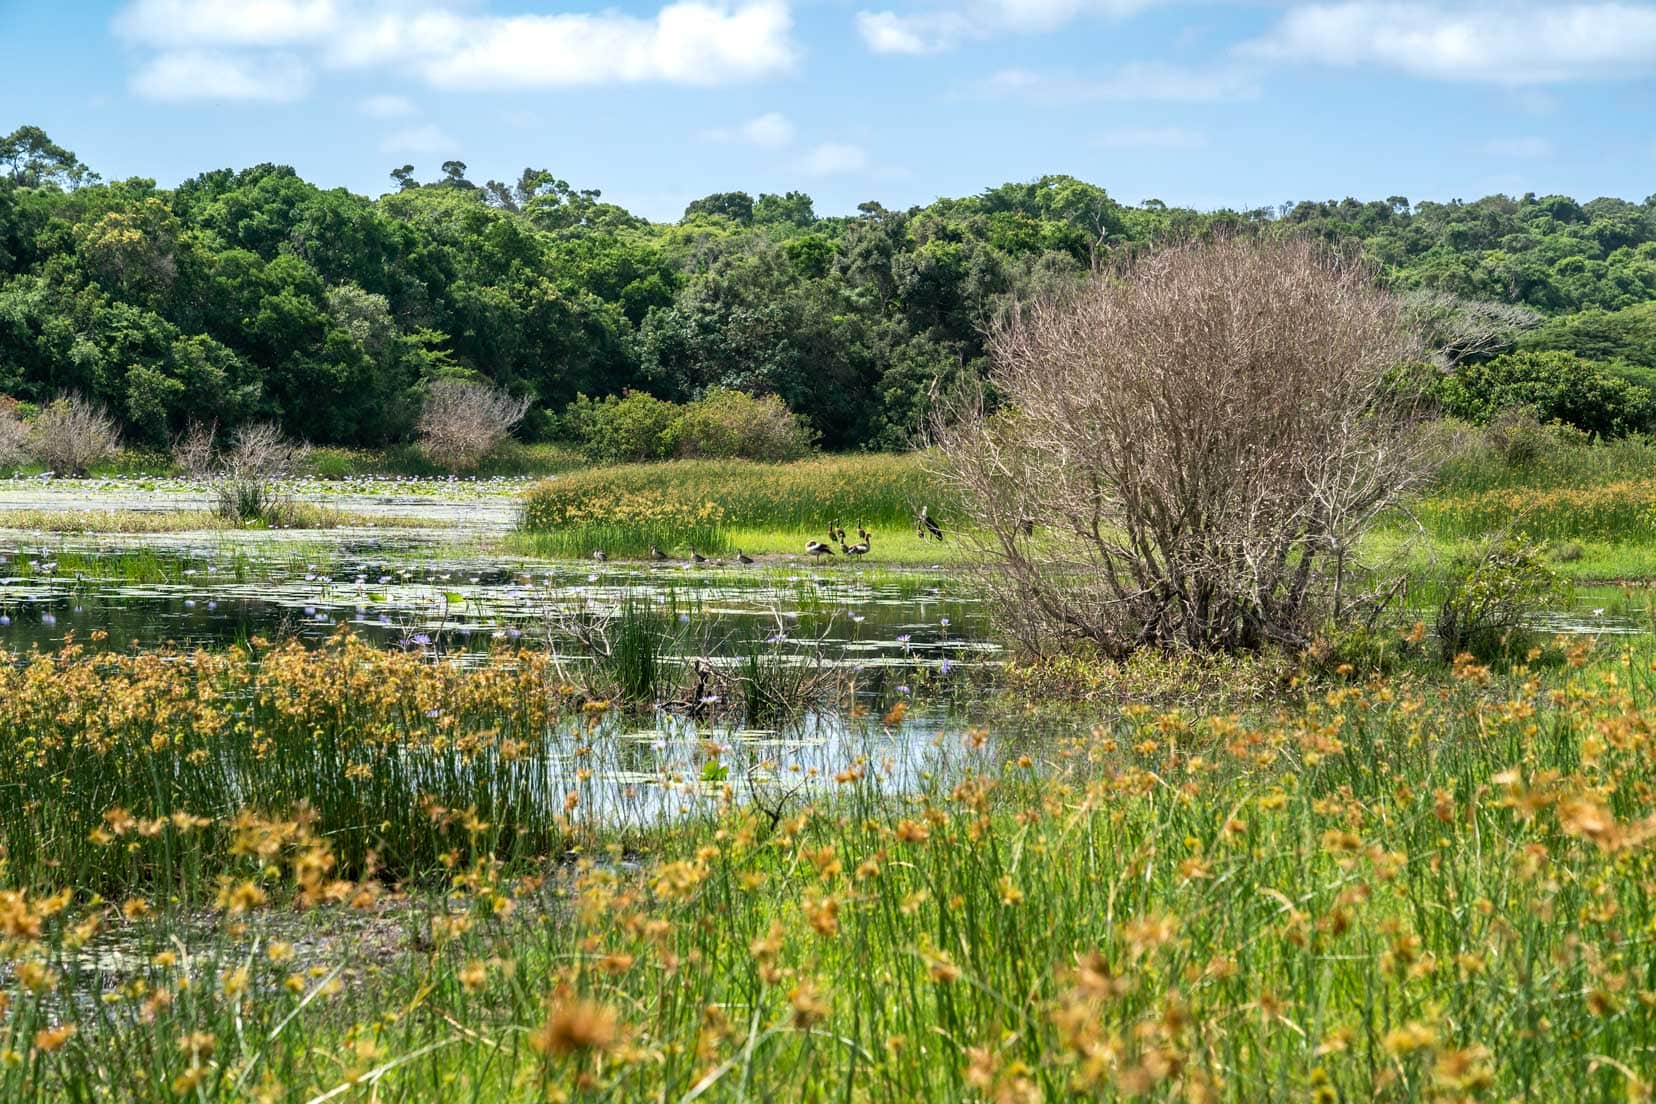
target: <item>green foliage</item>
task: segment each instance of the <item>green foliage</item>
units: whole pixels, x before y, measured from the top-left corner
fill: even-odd
[[[1529,639],[1529,624],[1536,614],[1556,599],[1560,581],[1547,562],[1545,546],[1501,535],[1486,542],[1477,553],[1460,558],[1452,565],[1449,580],[1434,623],[1442,655],[1446,661],[1464,652],[1484,660],[1520,652]]]
[[[0,141],[0,392],[38,403],[73,389],[108,407],[131,439],[159,449],[193,418],[230,430],[247,421],[277,421],[289,436],[350,448],[401,444],[413,436],[422,384],[458,373],[533,399],[523,433],[545,438],[580,394],[600,399],[638,390],[683,403],[719,388],[778,397],[834,450],[911,447],[922,429],[932,394],[982,374],[985,333],[1011,300],[1060,291],[1092,268],[1147,244],[1210,233],[1290,230],[1363,247],[1396,287],[1549,316],[1520,342],[1522,351],[1577,353],[1610,378],[1656,388],[1656,205],[1532,195],[1447,203],[1349,199],[1245,211],[1175,209],[1153,200],[1129,209],[1094,184],[1055,174],[900,211],[869,201],[848,217],[819,217],[808,194],[721,192],[691,202],[680,224],[651,224],[542,168],[527,168],[513,181],[471,182],[464,162],[445,162],[425,184],[413,164],[392,171],[395,190],[377,200],[314,186],[278,164],[206,172],[169,190],[140,179],[106,183],[37,127],[21,127]]]
[[[700,399],[681,408],[668,431],[677,456],[716,459],[743,459],[767,461],[800,460],[813,450],[813,434],[774,394],[756,398],[740,391],[716,388]]]
[[[1651,392],[1569,352],[1534,351],[1505,354],[1484,362],[1463,363],[1443,379],[1440,392],[1445,410],[1450,414],[1483,425],[1503,411],[1516,408],[1528,409],[1539,421],[1558,421],[1602,437],[1617,437],[1650,427],[1655,412]]]
[[[623,463],[663,459],[673,454],[675,443],[673,427],[680,410],[678,405],[643,392],[630,391],[620,397],[611,396],[599,401],[580,395],[565,412],[565,431],[580,447],[587,458],[600,463]]]

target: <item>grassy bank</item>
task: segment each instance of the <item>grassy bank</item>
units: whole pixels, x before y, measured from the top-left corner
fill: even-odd
[[[207,510],[75,510],[31,509],[23,510],[0,510],[0,530],[76,534],[84,533],[135,535],[204,531],[234,531],[265,526],[238,524]],[[387,514],[373,514],[316,506],[307,502],[287,505],[288,523],[280,527],[287,530],[314,530],[344,528],[443,528],[453,524],[446,520]]]
[[[295,475],[325,479],[347,479],[377,477],[446,478],[452,473],[432,463],[416,446],[407,444],[375,449],[364,449],[321,446],[310,448]],[[546,477],[584,466],[586,462],[575,450],[562,445],[545,443],[526,444],[512,440],[483,462],[477,470],[463,474],[467,478]],[[109,460],[94,466],[90,474],[97,478],[165,478],[182,474],[170,454],[159,450],[122,448]],[[46,471],[43,464],[31,462],[0,473],[0,477],[14,473],[33,477]]]
[[[1590,660],[1584,648],[1547,675],[1479,669],[1328,687],[1243,717],[1135,709],[1027,754],[986,732],[923,750],[912,793],[893,795],[878,757],[842,762],[813,788],[779,786],[737,803],[737,780],[708,783],[716,807],[620,845],[596,732],[564,783],[525,775],[545,719],[546,687],[517,661],[467,674],[396,657],[337,664],[282,654],[246,719],[221,710],[242,677],[234,659],[112,661],[106,694],[74,690],[86,661],[42,659],[8,677],[0,729],[8,761],[27,763],[28,785],[7,790],[1,1096],[8,1100],[93,1099],[787,1099],[879,1100],[1137,1098],[1370,1100],[1642,1098],[1656,1053],[1656,972],[1646,946],[1656,918],[1656,762],[1645,717],[1656,705],[1650,647]],[[240,759],[262,763],[242,809],[215,774]]]
[[[958,546],[953,542],[922,542],[915,534],[915,517],[923,505],[949,529],[957,516],[927,465],[936,462],[925,453],[833,456],[779,465],[739,461],[678,461],[585,469],[538,485],[527,494],[520,547],[541,555],[580,557],[602,547],[609,555],[643,557],[654,545],[676,558],[690,553],[802,554],[807,540],[827,540],[828,526],[837,519],[854,545],[859,523],[875,534],[868,562],[935,562],[949,557]]]

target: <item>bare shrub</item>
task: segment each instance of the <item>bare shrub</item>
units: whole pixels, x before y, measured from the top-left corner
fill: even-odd
[[[1400,365],[1421,362],[1422,352],[1398,300],[1376,288],[1366,268],[1302,240],[1230,240],[1171,248],[1096,279],[1075,295],[1014,311],[991,335],[992,384],[1004,405],[988,415],[979,399],[934,428],[951,476],[981,534],[980,559],[1004,627],[1029,651],[1040,654],[1067,640],[1086,640],[1119,657],[1142,645],[1229,649],[1305,645],[1319,622],[1348,616],[1356,604],[1356,538],[1428,470],[1423,441],[1413,431],[1416,387],[1397,385]]]
[[[483,382],[441,378],[430,384],[417,425],[421,450],[435,463],[451,471],[468,471],[476,468],[502,444],[527,412],[531,401],[528,397],[516,398]]]
[[[92,466],[113,457],[119,445],[120,437],[117,424],[102,405],[72,394],[59,397],[44,407],[31,424],[29,449],[33,456],[54,472],[63,475],[85,475]]]
[[[192,478],[209,478],[214,472],[217,425],[192,421],[173,442],[171,454],[175,467],[184,474]]]
[[[1405,316],[1412,327],[1422,334],[1436,364],[1450,370],[1464,360],[1488,357],[1510,349],[1522,333],[1540,325],[1544,317],[1538,312],[1522,304],[1464,299],[1448,292],[1431,289],[1414,289],[1401,295]]]
[[[1492,418],[1485,429],[1485,441],[1500,457],[1505,464],[1511,467],[1525,467],[1535,462],[1545,455],[1557,440],[1538,419],[1532,409],[1527,407],[1514,407],[1502,411]]]
[[[29,430],[19,413],[16,401],[0,396],[0,468],[12,468],[28,459]]]
[[[241,524],[256,522],[274,526],[291,524],[295,512],[294,504],[283,488],[282,481],[294,473],[308,453],[308,446],[285,438],[279,427],[272,423],[250,423],[237,429],[227,450],[215,466],[213,481],[214,511],[221,518]]]

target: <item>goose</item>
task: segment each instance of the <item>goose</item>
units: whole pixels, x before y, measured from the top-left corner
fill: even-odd
[[[861,543],[869,544],[871,535],[863,526],[859,520],[857,532]]]
[[[834,552],[831,546],[815,540],[810,540],[806,546],[806,552],[814,558],[824,555],[833,556]]]
[[[669,557],[656,545],[652,544],[650,551],[650,556],[652,560],[659,561],[666,561]]]
[[[927,507],[922,506],[917,522],[917,533],[923,541],[928,535],[940,542],[943,540],[943,532],[937,522],[929,516]]]
[[[753,564],[755,562],[753,558],[738,550],[736,557],[738,563],[745,565]]]
[[[845,555],[852,556],[859,556],[867,554],[870,548],[870,544],[866,537],[861,543],[847,547],[842,542],[842,550]]]
[[[691,551],[691,557],[693,562],[697,564],[701,564],[706,562],[708,558],[697,552],[692,548]]]
[[[837,517],[830,524],[828,528],[828,532],[830,543],[843,543],[845,532],[839,525]]]
[[[607,554],[603,549],[599,548],[600,549],[595,549],[592,555],[593,559],[599,562],[607,562]]]

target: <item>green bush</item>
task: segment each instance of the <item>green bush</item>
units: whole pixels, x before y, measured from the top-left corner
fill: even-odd
[[[630,391],[621,397],[610,396],[597,401],[581,394],[564,414],[567,431],[587,458],[597,463],[622,463],[663,459],[673,454],[676,444],[671,429],[681,409],[678,405],[642,392]]]
[[[669,431],[675,442],[677,455],[687,458],[740,459],[779,461],[802,459],[813,450],[814,438],[809,428],[774,395],[756,397],[734,390],[714,389],[701,399],[684,407]]]
[[[814,449],[814,434],[777,396],[756,397],[734,390],[714,389],[701,399],[684,406],[637,391],[596,400],[581,395],[564,413],[565,430],[591,461],[608,464],[651,461],[673,457],[783,461],[803,458]]]
[[[1436,620],[1436,633],[1446,662],[1465,651],[1484,661],[1512,653],[1528,642],[1530,620],[1559,594],[1560,579],[1547,563],[1545,545],[1500,536],[1486,543],[1477,554],[1456,559]]]
[[[1447,414],[1484,425],[1506,410],[1528,408],[1540,422],[1562,422],[1599,437],[1618,437],[1650,427],[1655,409],[1651,392],[1593,361],[1562,351],[1537,351],[1506,354],[1481,363],[1460,365],[1440,383],[1440,396]]]

